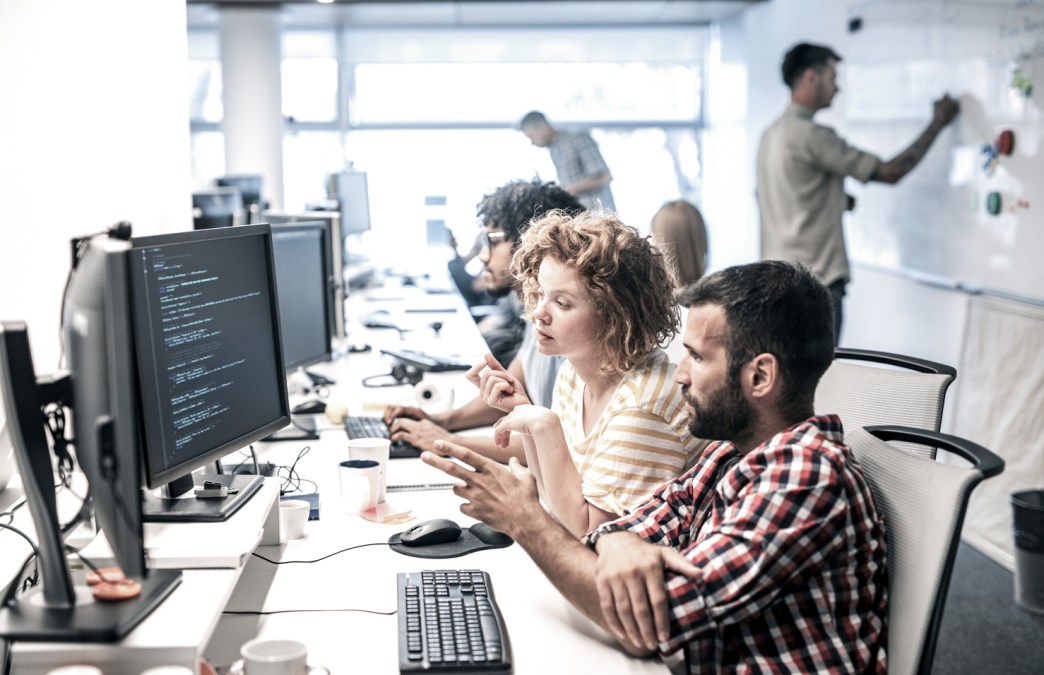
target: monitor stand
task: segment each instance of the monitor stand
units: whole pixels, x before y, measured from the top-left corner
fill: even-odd
[[[161,603],[182,580],[181,570],[150,570],[146,578],[140,581],[142,589],[138,597],[114,602],[95,601],[81,575],[75,585],[75,604],[71,606],[48,605],[43,597],[43,589],[36,588],[18,597],[17,601],[0,610],[0,636],[13,641],[78,642],[115,642],[123,638]]]
[[[179,495],[174,497],[158,495],[153,491],[145,491],[143,498],[143,517],[146,522],[218,522],[226,520],[241,508],[263,485],[264,478],[256,475],[230,474],[187,476],[187,489],[185,479],[179,479],[173,483],[172,494]],[[194,493],[195,488],[202,488],[204,480],[217,482],[230,489],[228,496],[219,498],[197,498]]]

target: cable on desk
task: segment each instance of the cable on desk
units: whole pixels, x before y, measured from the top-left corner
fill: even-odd
[[[299,452],[290,467],[276,467],[276,474],[279,475],[279,469],[286,469],[287,473],[286,477],[283,477],[283,482],[280,487],[280,496],[291,492],[299,492],[303,481],[311,484],[314,492],[318,492],[318,485],[313,481],[302,478],[296,469],[297,463],[311,451],[311,447],[306,445]]]
[[[23,592],[39,583],[39,550],[35,542],[26,534],[17,528],[10,525],[0,525],[0,529],[6,529],[12,531],[21,536],[27,541],[32,549],[32,553],[28,555],[7,587],[3,597],[0,601],[0,606],[6,606],[12,601],[20,586]],[[27,578],[19,585],[18,580],[24,573],[31,561],[35,564],[33,575]]]
[[[0,513],[0,519],[4,518],[8,519],[6,525],[13,524],[15,512],[28,504],[27,499],[23,497],[20,501],[17,502],[7,511]]]
[[[252,555],[272,564],[276,565],[291,564],[310,564],[320,562],[327,559],[345,552],[360,548],[372,546],[386,546],[391,545],[386,541],[381,542],[376,542],[361,544],[342,549],[313,560],[300,560],[278,561],[270,559],[255,552]]]
[[[272,475],[281,480],[279,491],[281,496],[293,492],[301,492],[301,486],[305,483],[312,485],[312,492],[317,492],[318,486],[314,481],[301,477],[296,468],[298,463],[312,448],[306,444],[300,451],[290,466],[280,465],[269,463],[272,468]],[[230,470],[232,474],[240,473],[241,468],[252,464],[254,472],[259,475],[260,471],[260,463],[257,459],[252,444],[247,448],[251,456],[247,456]]]
[[[221,614],[235,615],[258,616],[265,616],[290,613],[351,612],[365,613],[384,616],[394,616],[397,612],[397,610],[386,612],[374,610],[355,608],[334,608],[332,609],[299,609],[242,611],[244,610],[224,610]]]

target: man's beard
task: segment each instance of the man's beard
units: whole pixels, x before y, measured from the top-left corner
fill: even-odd
[[[692,419],[689,423],[689,430],[697,438],[708,440],[720,440],[733,441],[750,427],[754,417],[754,412],[744,397],[738,378],[729,378],[724,384],[708,396],[705,404],[701,405],[689,394],[688,387],[683,387],[683,396],[693,409]]]
[[[492,299],[499,299],[504,297],[514,290],[514,280],[510,277],[500,280],[502,284],[497,285],[497,276],[488,269],[483,269],[483,279],[485,283],[485,291]]]
[[[512,284],[509,283],[503,286],[495,287],[486,286],[486,290],[487,294],[494,299],[499,299],[505,297],[510,293],[514,292],[514,288]]]

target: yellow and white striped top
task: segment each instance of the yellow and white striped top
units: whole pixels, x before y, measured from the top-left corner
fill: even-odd
[[[680,385],[673,382],[674,366],[662,350],[656,349],[645,364],[624,377],[606,408],[588,435],[584,434],[582,423],[582,404],[585,385],[567,359],[559,369],[551,408],[558,415],[573,460],[581,477],[583,495],[588,502],[604,510],[622,515],[645,503],[659,486],[681,474],[689,459],[697,456],[709,444],[690,433]]]

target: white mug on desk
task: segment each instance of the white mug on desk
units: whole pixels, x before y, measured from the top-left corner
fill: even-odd
[[[309,675],[309,673],[320,671],[329,674],[329,670],[324,667],[309,667],[307,663],[307,646],[303,643],[295,640],[279,639],[254,639],[242,645],[240,652],[243,659],[243,675]]]

